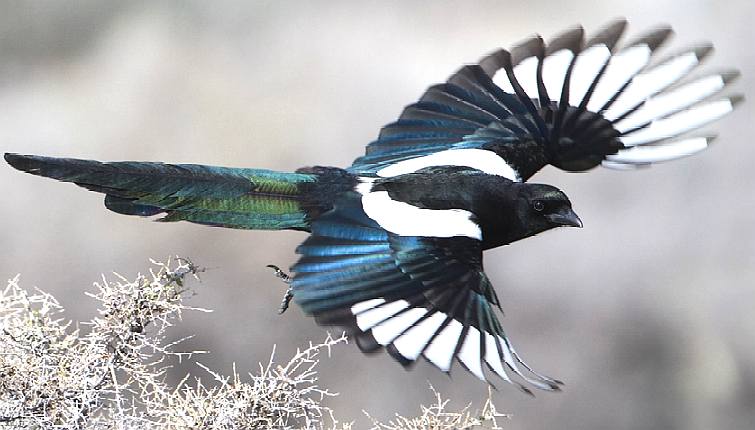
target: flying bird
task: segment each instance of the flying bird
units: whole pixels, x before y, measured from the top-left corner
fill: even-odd
[[[531,37],[510,50],[499,49],[454,73],[446,82],[431,86],[416,102],[405,107],[398,119],[382,128],[377,139],[347,168],[312,166],[289,173],[258,169],[149,162],[106,162],[5,153],[5,160],[18,170],[71,183],[105,194],[105,207],[119,214],[146,216],[162,215],[157,221],[184,221],[236,229],[301,230],[311,234],[295,251],[301,256],[291,270],[290,286],[294,301],[320,324],[346,327],[364,352],[383,349],[406,367],[423,357],[446,373],[456,361],[485,382],[500,378],[530,392],[529,387],[557,391],[561,382],[530,369],[513,347],[497,316],[502,303],[483,269],[483,251],[511,243],[557,227],[582,227],[567,195],[555,186],[526,182],[547,164],[568,172],[583,172],[599,166],[624,171],[688,156],[707,148],[713,136],[690,133],[731,112],[741,97],[720,95],[738,72],[691,74],[712,51],[712,45],[703,44],[657,59],[656,51],[673,33],[667,26],[620,44],[627,22],[618,19],[588,38],[581,27],[573,28],[545,43],[540,36]]]

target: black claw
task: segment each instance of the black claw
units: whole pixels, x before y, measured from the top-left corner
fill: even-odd
[[[283,314],[289,307],[290,303],[293,298],[293,289],[289,286],[286,291],[279,307],[278,314]],[[284,283],[289,284],[292,282],[292,277],[277,266],[270,264],[265,267],[273,269],[275,276],[284,281]]]
[[[283,280],[285,283],[290,284],[292,280],[291,276],[286,273],[276,265],[269,264],[269,265],[265,266],[274,270],[274,272],[275,276]]]

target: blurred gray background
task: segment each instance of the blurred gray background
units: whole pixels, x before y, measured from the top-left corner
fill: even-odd
[[[306,165],[348,165],[374,136],[429,85],[441,81],[463,64],[538,31],[547,38],[578,22],[591,32],[615,17],[627,16],[632,34],[661,23],[673,24],[677,34],[671,51],[707,39],[718,47],[706,70],[735,67],[744,72],[734,91],[748,93],[755,77],[751,1],[538,1],[306,2],[302,1],[208,2],[3,1],[0,5],[0,150],[106,160],[151,160],[290,170]],[[755,231],[753,102],[714,125],[720,136],[713,148],[700,156],[638,172],[597,171],[570,175],[548,168],[533,179],[562,187],[570,196],[586,228],[558,230],[486,254],[486,266],[507,311],[503,324],[529,364],[566,382],[564,392],[528,397],[502,382],[494,396],[500,409],[513,414],[507,429],[740,429],[755,428]],[[188,314],[173,335],[197,334],[185,347],[213,351],[199,360],[222,371],[256,369],[276,343],[282,360],[310,340],[323,340],[325,332],[295,308],[281,317],[275,313],[285,288],[264,266],[270,262],[287,268],[304,233],[231,231],[182,223],[158,224],[105,211],[100,196],[69,185],[20,174],[0,164],[2,222],[0,274],[8,278],[20,272],[25,287],[38,286],[56,295],[74,319],[89,319],[95,305],[82,294],[101,273],[115,270],[129,277],[149,266],[147,259],[179,254],[211,268],[190,304],[215,309],[213,314]],[[365,357],[351,344],[337,349],[321,366],[322,384],[342,394],[328,402],[341,418],[368,427],[362,409],[380,419],[417,412],[419,403],[432,401],[428,380],[456,406],[484,400],[488,388],[458,367],[450,379],[424,362],[408,373],[385,355]],[[170,375],[204,374],[196,365],[183,365]]]

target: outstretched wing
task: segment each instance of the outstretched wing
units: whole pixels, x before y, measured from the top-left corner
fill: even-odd
[[[406,366],[423,356],[444,372],[450,371],[454,358],[479,378],[486,381],[483,365],[500,377],[529,391],[524,385],[511,379],[504,368],[508,368],[531,385],[544,390],[558,390],[558,382],[534,372],[522,361],[509,342],[495,314],[499,303],[494,291],[482,268],[482,249],[479,240],[464,237],[446,238],[429,238],[400,236],[387,232],[363,213],[360,196],[354,193],[338,201],[333,209],[312,223],[312,234],[296,251],[302,257],[292,268],[295,274],[292,284],[294,298],[306,313],[314,315],[319,324],[346,327],[356,339],[361,350],[368,352],[385,347],[394,358]]]
[[[681,137],[689,131],[695,130],[731,112],[740,97],[714,97],[738,74],[734,71],[715,73],[692,79],[685,79],[713,49],[709,44],[702,44],[651,64],[657,49],[673,34],[669,28],[660,28],[616,49],[627,22],[620,19],[585,42],[581,27],[566,32],[546,45],[538,35],[508,51],[500,49],[485,57],[478,64],[464,66],[444,83],[430,87],[417,102],[406,107],[397,121],[383,127],[377,140],[368,145],[365,155],[355,160],[349,171],[364,176],[392,176],[439,164],[464,165],[524,182],[547,163],[568,171],[583,171],[601,165],[614,168],[628,168],[681,158],[707,148],[712,136]],[[501,167],[501,158],[508,167]]]

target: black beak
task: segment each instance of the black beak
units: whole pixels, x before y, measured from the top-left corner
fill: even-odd
[[[574,211],[570,208],[566,208],[556,213],[546,214],[545,217],[549,220],[554,223],[562,226],[583,227],[583,223]]]

